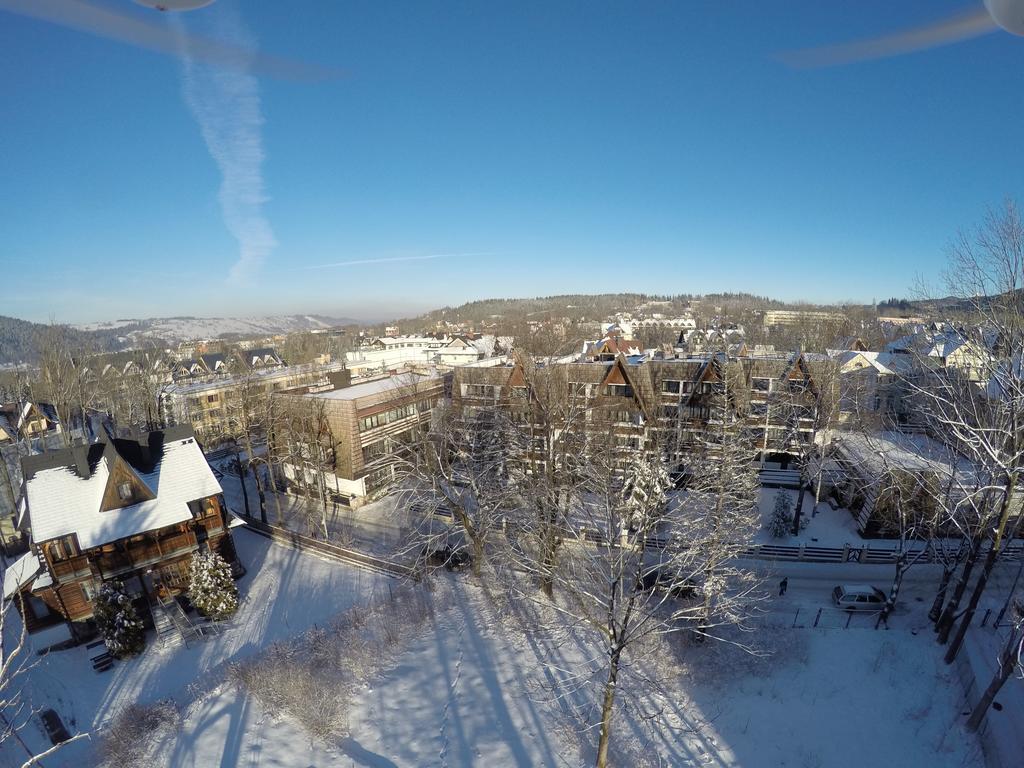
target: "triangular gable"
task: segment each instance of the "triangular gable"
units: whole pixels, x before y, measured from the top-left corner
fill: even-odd
[[[648,410],[644,402],[639,395],[639,389],[635,384],[629,371],[623,355],[620,353],[610,367],[601,383],[601,386],[612,385],[624,385],[629,387],[632,394],[632,399],[645,417],[649,418]]]
[[[527,385],[522,365],[517,363],[512,370],[506,385],[512,387],[525,387]]]
[[[105,489],[102,498],[100,511],[104,512],[125,507],[155,498],[155,494],[142,480],[131,466],[119,455],[115,453]],[[127,498],[122,498],[121,489],[127,483],[129,494]]]
[[[803,381],[812,394],[817,396],[819,392],[817,384],[812,375],[802,352],[798,352],[794,358],[787,373],[786,378],[791,381],[799,380]]]
[[[602,381],[600,386],[613,385],[629,385],[628,379],[619,360],[616,360],[612,365]]]

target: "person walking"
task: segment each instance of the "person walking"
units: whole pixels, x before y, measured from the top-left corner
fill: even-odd
[[[788,577],[784,577],[779,584],[779,597],[784,596],[787,590],[788,586]]]

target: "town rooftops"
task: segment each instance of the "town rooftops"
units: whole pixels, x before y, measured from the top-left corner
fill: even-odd
[[[188,503],[221,493],[221,489],[189,427],[177,427],[146,434],[137,439],[108,440],[22,458],[28,520],[36,543],[75,533],[83,550],[192,519]],[[130,503],[117,508],[118,489],[107,490],[112,483],[128,483],[132,488]]]

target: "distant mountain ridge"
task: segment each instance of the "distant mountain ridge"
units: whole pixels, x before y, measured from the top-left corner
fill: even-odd
[[[349,318],[310,314],[296,314],[223,318],[176,317],[168,318],[126,319],[103,322],[78,324],[66,326],[72,346],[99,352],[112,352],[146,346],[175,346],[184,341],[219,338],[234,338],[263,336],[348,325],[359,325],[359,321]],[[38,362],[47,325],[0,315],[0,367]]]
[[[344,325],[358,325],[359,321],[354,319],[313,314],[294,314],[238,317],[198,317],[186,316],[162,318],[130,319],[72,325],[77,330],[87,332],[120,332],[127,337],[140,339],[157,338],[170,343],[179,343],[184,341],[231,337],[267,335],[328,328]]]

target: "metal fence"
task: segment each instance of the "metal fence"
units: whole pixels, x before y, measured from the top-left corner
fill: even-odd
[[[394,577],[419,579],[418,571],[412,566],[394,562],[358,551],[313,538],[282,527],[264,523],[257,519],[237,513],[248,528],[274,541],[291,547],[300,551],[311,551],[339,562]]]
[[[869,565],[895,564],[900,556],[899,547],[880,542],[845,544],[841,547],[825,547],[812,544],[787,545],[771,544],[757,544],[745,549],[742,557],[749,559],[792,562],[841,563],[857,563]],[[930,545],[909,545],[904,552],[904,557],[919,563],[943,562],[954,556],[953,550],[948,550],[945,558]],[[999,556],[1000,561],[1019,561],[1024,551],[1024,542],[1014,542],[1005,546]],[[659,550],[674,545],[670,538],[649,537],[645,541],[645,548]]]

